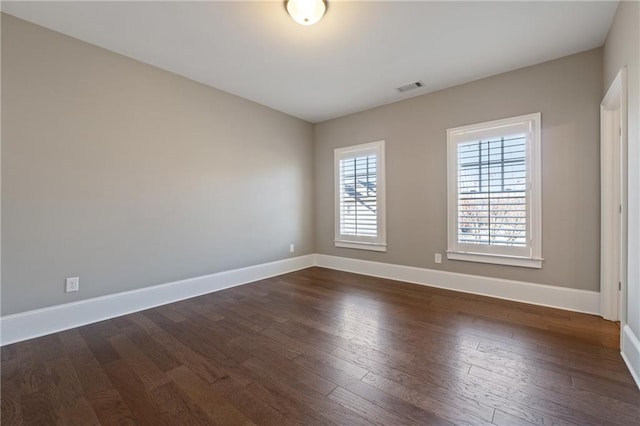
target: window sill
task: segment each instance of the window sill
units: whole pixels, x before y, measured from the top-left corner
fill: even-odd
[[[489,254],[479,253],[459,252],[447,251],[447,260],[456,260],[503,265],[542,269],[542,258],[534,258]]]
[[[386,244],[369,243],[363,242],[341,241],[334,241],[336,247],[356,249],[374,251],[382,252],[386,252]]]

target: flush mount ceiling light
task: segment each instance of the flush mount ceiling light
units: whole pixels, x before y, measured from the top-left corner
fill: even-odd
[[[302,25],[311,25],[317,23],[322,18],[325,13],[327,8],[327,4],[325,0],[286,0],[285,3],[287,11],[294,21]]]

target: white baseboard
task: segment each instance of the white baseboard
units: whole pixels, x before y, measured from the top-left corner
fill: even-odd
[[[599,314],[599,293],[538,284],[470,275],[413,267],[317,254],[307,255],[213,274],[66,304],[0,317],[0,346],[26,340],[135,312],[232,287],[317,265],[322,267],[464,292],[580,312]],[[640,361],[638,346],[628,342],[628,347],[635,347],[635,352],[629,350],[627,357],[638,373]]]
[[[621,354],[627,366],[639,389],[640,389],[640,341],[628,325],[625,325],[622,330],[622,345]]]
[[[515,301],[573,311],[599,315],[600,303],[600,292],[581,290],[517,281],[471,275],[407,266],[316,254],[316,265],[327,268],[418,284]]]
[[[100,321],[205,294],[313,266],[316,257],[313,254],[221,272],[115,294],[0,317],[0,347],[9,344]]]

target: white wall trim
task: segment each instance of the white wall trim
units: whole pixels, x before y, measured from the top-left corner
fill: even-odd
[[[311,254],[212,274],[163,284],[79,301],[0,317],[0,342],[1,346],[69,329],[166,304],[244,284],[314,266],[315,255]]]
[[[621,355],[627,366],[639,389],[640,389],[640,341],[628,325],[625,325],[622,330],[622,344]]]
[[[447,255],[448,259],[507,265],[522,267],[540,268],[542,258],[541,169],[541,128],[542,114],[538,112],[529,114],[447,129]],[[525,134],[525,153],[527,184],[528,188],[522,191],[526,193],[526,242],[524,247],[477,244],[460,241],[459,211],[458,150],[461,144],[516,134]]]
[[[600,309],[600,292],[566,288],[554,286],[465,274],[392,264],[360,260],[326,255],[316,254],[316,265],[327,268],[418,284],[515,301],[579,312],[599,315]]]
[[[625,229],[627,204],[626,195],[623,191],[622,177],[625,173],[627,136],[627,110],[626,99],[627,85],[626,68],[622,68],[609,88],[600,105],[601,138],[600,142],[601,160],[601,272],[600,280],[601,302],[601,315],[606,319],[614,321],[626,320],[626,280],[624,271],[626,270],[626,250]]]
[[[385,140],[377,141],[334,149],[334,242],[336,247],[343,247],[355,249],[386,252],[386,211],[385,156]],[[346,160],[353,160],[359,157],[374,155],[377,163],[376,170],[376,214],[377,236],[360,235],[356,230],[356,235],[342,234],[341,225],[342,204],[341,197],[341,161]]]

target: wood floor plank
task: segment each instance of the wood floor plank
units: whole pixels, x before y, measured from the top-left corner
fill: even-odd
[[[575,389],[587,391],[617,399],[640,407],[640,392],[637,392],[637,388],[635,384],[623,383],[607,378],[585,374],[580,374],[572,372],[572,382]]]
[[[64,352],[67,356],[81,351],[85,351],[89,350],[89,349],[84,339],[80,333],[77,328],[64,331],[59,333],[60,339],[64,348]]]
[[[126,332],[127,337],[137,346],[137,348],[143,352],[145,356],[149,358],[160,371],[165,372],[179,366],[180,362],[168,351],[148,334],[143,330],[136,328]]]
[[[320,348],[311,343],[314,340],[310,337],[308,341],[301,341],[292,336],[270,328],[263,331],[264,334],[281,343],[297,349],[301,351],[303,355],[298,357],[293,361],[298,362],[302,357],[312,358],[317,361],[333,368],[355,378],[360,379],[368,372],[355,364],[337,357],[328,352],[322,349],[335,350],[338,347],[320,345],[323,349]]]
[[[194,303],[190,303],[188,309],[192,311],[200,314],[212,321],[218,321],[223,319],[226,317],[218,310],[220,309],[213,310],[205,304]]]
[[[286,325],[274,325],[265,329],[260,333],[270,338],[285,344],[288,348],[292,348],[301,353],[311,353],[318,350],[322,350],[329,353],[336,349],[337,345],[322,337],[319,333],[310,332],[294,324],[288,324]]]
[[[415,355],[398,350],[399,347],[407,347],[417,344],[416,337],[412,340],[408,338],[404,338],[401,342],[397,340],[403,337],[401,333],[390,333],[383,330],[377,329],[372,325],[363,324],[362,321],[356,320],[357,324],[351,323],[345,324],[341,322],[334,322],[328,317],[322,317],[322,321],[305,318],[294,318],[291,325],[296,324],[302,325],[307,332],[312,331],[315,339],[322,337],[331,345],[349,348],[355,345],[378,351],[385,355],[401,360],[411,360]],[[384,334],[384,338],[380,337]]]
[[[294,395],[296,400],[321,416],[338,425],[348,424],[351,425],[367,425],[367,420],[320,394],[307,387],[301,383],[278,370],[255,358],[252,358],[243,363],[264,380],[270,381],[277,384],[281,388],[286,390],[289,394]]]
[[[212,422],[212,419],[187,395],[173,382],[171,381],[157,387],[150,392],[152,397],[156,404],[163,407],[169,415],[173,424],[188,425],[203,425]]]
[[[93,394],[89,397],[89,401],[97,417],[102,425],[134,425],[137,423],[129,408],[117,390],[111,388]]]
[[[219,378],[225,375],[217,366],[233,367],[238,365],[237,354],[222,346],[220,341],[216,339],[214,333],[209,333],[201,327],[188,321],[183,324],[175,324],[158,313],[150,311],[144,314],[151,319],[158,325],[163,328],[162,332],[153,335],[164,347],[173,348],[191,363],[200,364],[200,368],[193,365],[189,366],[193,371],[210,375]],[[244,360],[249,356],[243,355],[239,359]],[[206,381],[215,381],[216,378]],[[198,356],[193,356],[194,352]]]
[[[264,335],[261,332],[264,328],[257,332],[240,324],[224,319],[219,322],[225,326],[235,329],[238,333],[239,337],[230,340],[230,342],[239,341],[251,342],[252,345],[256,345],[279,355],[280,357],[288,359],[293,359],[300,355],[301,352],[280,344]]]
[[[43,425],[62,424],[61,420],[56,414],[52,405],[51,396],[52,395],[43,389],[30,392],[22,396],[22,410],[24,423],[28,425]]]
[[[507,348],[503,345],[485,342],[481,342],[478,347],[478,351],[488,354],[497,354],[503,358],[517,361],[521,361],[525,363],[538,361],[549,362],[561,366],[569,371],[574,369],[594,375],[611,378],[623,382],[632,384],[633,380],[625,366],[619,362],[601,358],[600,363],[588,356],[581,355],[575,356],[567,352],[561,352],[551,351],[542,353],[537,351],[533,352],[526,352],[526,349],[513,346]]]
[[[38,351],[33,342],[22,342],[17,348],[17,354],[19,381],[22,396],[35,392],[46,389],[48,380],[45,366]]]
[[[336,351],[336,355],[352,360],[368,368],[371,372],[415,390],[425,389],[425,382],[431,385],[424,391],[446,404],[450,401],[456,401],[468,411],[473,407],[473,401],[481,401],[484,407],[480,407],[480,417],[489,418],[489,413],[487,407],[501,408],[507,412],[541,424],[562,424],[561,420],[553,416],[530,407],[510,400],[507,396],[507,392],[497,392],[467,374],[468,368],[447,368],[442,364],[434,363],[429,360],[422,361],[419,365],[413,362],[403,364],[398,362],[389,364],[371,359],[365,355],[357,354],[347,351]]]
[[[108,339],[112,347],[117,351],[124,361],[132,370],[143,383],[148,390],[152,390],[156,387],[169,382],[169,378],[145,355],[143,351],[139,348],[124,335],[119,334]]]
[[[491,372],[492,374],[511,378],[515,382],[519,383],[520,387],[527,385],[539,386],[540,387],[558,389],[566,389],[574,387],[572,377],[568,374],[541,368],[530,368],[526,370],[505,367],[501,364],[486,362],[479,363],[474,360],[469,360],[473,363],[469,371],[470,375],[474,369],[481,368]]]
[[[453,423],[429,411],[394,396],[364,382],[350,378],[343,377],[338,379],[340,386],[352,393],[378,406],[405,418],[409,419],[414,424],[440,426],[451,426]]]
[[[276,353],[244,337],[239,337],[230,341],[231,345],[240,347],[252,354],[252,356],[265,362],[270,366],[299,381],[306,386],[322,395],[327,395],[336,388],[335,384],[316,374],[301,367],[290,359],[281,357]]]
[[[363,379],[364,382],[376,387],[381,390],[395,396],[447,420],[460,425],[489,425],[490,421],[484,420],[466,411],[461,407],[446,404],[436,399],[426,397],[421,393],[396,382],[374,374],[370,373]],[[494,410],[491,410],[492,415]]]
[[[79,330],[88,347],[91,351],[98,362],[103,365],[120,359],[120,357],[113,347],[112,347],[107,339],[112,335],[118,334],[117,332],[109,333],[102,333],[98,327],[94,327],[92,325],[79,328]]]
[[[224,398],[224,396],[216,391],[208,384],[191,371],[186,366],[181,366],[166,373],[178,387],[190,398],[216,423],[222,425],[249,425],[254,424],[250,419],[240,412],[237,408]]]
[[[365,357],[357,357],[361,364],[369,370],[369,374],[374,374],[397,382],[411,389],[416,390],[423,396],[437,400],[444,404],[464,407],[464,410],[486,421],[491,421],[493,414],[493,408],[486,403],[480,402],[478,395],[481,391],[459,379],[458,375],[443,374],[443,371],[436,368],[431,368],[433,364],[424,366],[424,371],[420,370],[422,374],[414,376],[392,367],[387,366]],[[347,353],[341,352],[342,357],[347,358]],[[372,384],[365,377],[362,381]],[[487,395],[482,392],[483,397]]]
[[[270,325],[273,321],[266,317],[260,315],[240,305],[241,306],[230,307],[216,307],[214,312],[220,315],[229,322],[248,328],[255,332],[259,332]],[[202,308],[205,309],[212,309],[210,308]]]
[[[388,411],[365,399],[341,387],[337,387],[327,396],[334,401],[371,422],[380,425],[408,425],[413,424],[411,421],[392,412]]]
[[[60,409],[60,415],[64,422],[63,424],[71,426],[86,426],[101,425],[101,423],[97,417],[96,414],[88,400],[83,396],[74,401],[70,406],[65,406]]]
[[[96,359],[88,348],[86,350],[73,352],[69,356],[79,381],[84,391],[84,395],[90,396],[97,393],[103,392],[112,388],[113,385]]]
[[[283,414],[279,412],[273,407],[262,400],[247,388],[242,386],[230,377],[228,377],[217,381],[211,385],[216,391],[225,396],[225,398],[256,424],[277,426],[286,424],[292,422],[287,419],[287,413]]]
[[[11,360],[17,358],[16,345],[10,345],[8,346],[4,346],[0,348],[0,360],[3,362]]]
[[[275,409],[282,415],[285,420],[282,424],[301,425],[305,424],[322,425],[334,425],[328,420],[323,418],[300,402],[295,396],[289,394],[287,390],[270,381],[251,381],[245,388],[248,392]]]
[[[537,393],[537,395],[543,395],[545,400],[552,400],[557,403],[560,403],[568,408],[582,412],[591,416],[595,419],[600,419],[604,425],[605,422],[618,422],[624,424],[640,424],[640,406],[628,403],[604,396],[596,395],[586,391],[568,388],[560,389],[533,385],[529,386],[525,385],[523,386],[521,381],[504,375],[498,375],[485,369],[477,368],[472,368],[470,374],[496,384],[500,384],[510,388],[518,389],[519,394],[520,389],[527,388],[531,389],[531,393]],[[526,400],[531,401],[531,397]]]
[[[39,339],[39,343],[34,355],[37,360],[44,363],[45,362],[64,356],[66,352],[63,344],[60,338],[59,334],[55,333],[50,335],[44,336]]]
[[[1,419],[3,425],[151,425],[302,425],[487,425],[563,425],[626,426],[640,424],[640,392],[619,354],[619,325],[589,315],[314,267],[3,347],[0,351]]]
[[[23,420],[22,415],[22,401],[20,385],[20,376],[18,372],[18,361],[16,357],[9,358],[2,361],[0,388],[1,397],[0,416],[0,424],[10,425],[11,424],[22,424]]]
[[[126,404],[137,421],[143,424],[170,425],[170,417],[163,408],[155,402],[141,380],[135,373],[123,360],[120,359],[104,365],[103,368],[116,389],[122,397]]]
[[[161,331],[153,333],[152,338],[158,342],[165,350],[171,353],[173,357],[181,363],[179,366],[184,364],[186,366],[209,384],[225,376],[225,374],[216,364],[209,361],[197,353],[191,348],[180,341],[168,333]]]
[[[498,426],[533,426],[534,424],[522,419],[504,412],[496,409],[495,412],[492,423]]]
[[[52,398],[52,404],[57,415],[61,419],[64,424],[100,424],[92,408],[84,396],[84,391],[71,360],[66,356],[47,362],[46,364],[50,380],[50,387],[48,391]]]

